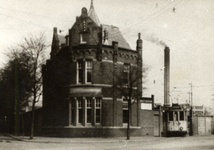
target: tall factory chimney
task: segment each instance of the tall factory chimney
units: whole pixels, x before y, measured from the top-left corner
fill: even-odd
[[[170,51],[169,47],[165,47],[164,54],[164,106],[165,106],[169,107],[170,105]]]

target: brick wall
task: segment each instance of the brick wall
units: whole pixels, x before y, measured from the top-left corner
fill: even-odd
[[[154,135],[154,119],[153,121],[154,117],[154,112],[150,110],[141,110],[140,113],[140,122],[142,129],[142,135]]]

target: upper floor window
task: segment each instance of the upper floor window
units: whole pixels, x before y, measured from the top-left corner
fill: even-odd
[[[87,83],[91,83],[92,71],[92,61],[86,61],[86,81]]]
[[[123,78],[123,83],[125,84],[129,84],[129,77],[130,65],[128,64],[124,64]]]
[[[83,84],[87,83],[91,83],[92,81],[92,60],[83,61],[79,60],[78,62],[77,60],[77,73],[76,77],[77,79],[77,83],[83,83]]]
[[[82,61],[77,61],[77,81],[78,83],[82,83],[83,75],[83,67],[82,63],[83,65]]]
[[[86,43],[87,38],[87,34],[80,34],[80,44],[86,44],[87,42]]]

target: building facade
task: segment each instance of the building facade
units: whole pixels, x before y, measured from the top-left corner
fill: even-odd
[[[57,27],[53,31],[53,38],[51,50],[51,57],[43,67],[42,71],[43,75],[43,103],[42,134],[49,136],[87,137],[94,136],[126,136],[127,120],[127,116],[130,116],[131,136],[153,135],[154,131],[152,105],[152,101],[142,101],[142,78],[139,78],[133,88],[137,96],[133,98],[133,103],[128,111],[128,105],[124,95],[121,93],[117,94],[113,88],[115,83],[115,73],[120,74],[124,87],[128,85],[131,79],[130,74],[131,68],[135,68],[134,71],[137,74],[142,74],[142,41],[139,34],[137,41],[136,50],[132,50],[122,35],[117,27],[110,25],[104,25],[100,23],[94,8],[92,0],[90,9],[83,8],[80,16],[76,17],[76,21],[66,36],[61,36],[57,34]],[[147,109],[143,109],[145,105]]]

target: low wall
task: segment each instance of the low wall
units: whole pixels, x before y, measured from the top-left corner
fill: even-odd
[[[213,116],[195,116],[192,118],[193,122],[193,135],[207,135],[214,134],[214,120]]]

